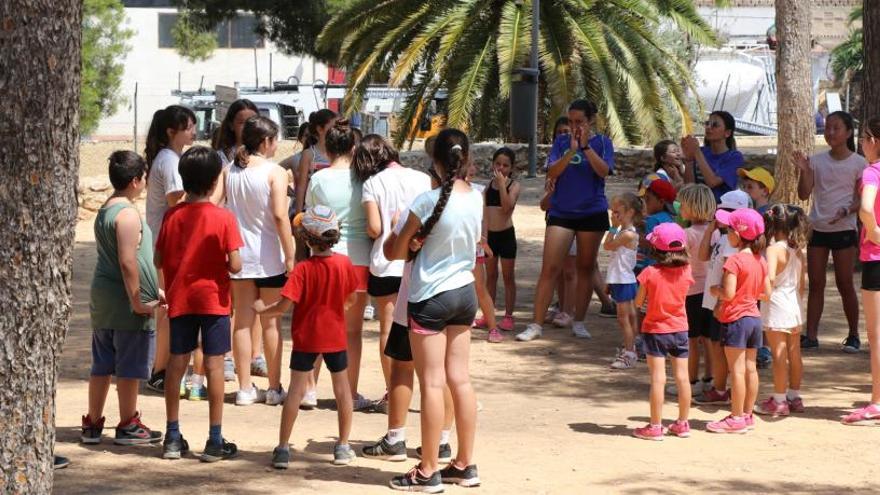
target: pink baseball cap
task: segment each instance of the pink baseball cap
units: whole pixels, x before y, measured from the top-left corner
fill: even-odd
[[[760,213],[755,210],[749,208],[745,208],[730,212],[723,210],[717,210],[715,216],[717,221],[734,229],[739,236],[746,240],[750,241],[754,240],[765,231],[764,221]]]
[[[668,222],[657,225],[646,237],[652,246],[661,251],[683,251],[686,246],[686,234],[683,228],[676,223]]]

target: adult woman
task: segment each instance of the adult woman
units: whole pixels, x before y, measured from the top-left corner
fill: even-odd
[[[684,174],[685,168],[682,159],[681,148],[674,141],[668,140],[664,140],[657,143],[653,149],[653,153],[655,160],[655,172],[667,179],[677,190],[681,188],[684,183]]]
[[[700,147],[695,137],[691,135],[685,136],[681,142],[681,149],[685,158],[684,182],[689,183],[702,183],[710,187],[719,203],[721,195],[737,188],[737,169],[743,166],[744,160],[742,155],[736,148],[736,142],[734,137],[735,127],[735,119],[731,114],[725,111],[716,111],[711,113],[705,124],[704,146]]]
[[[542,268],[535,295],[533,322],[516,336],[517,340],[528,341],[541,336],[542,326],[554,287],[573,239],[577,239],[577,294],[592,294],[592,273],[596,268],[598,249],[604,233],[609,228],[608,203],[605,194],[605,178],[613,169],[613,144],[609,138],[593,132],[597,111],[596,105],[587,100],[576,100],[569,105],[568,116],[573,133],[556,137],[549,158],[551,162],[546,179],[556,181],[550,201],[545,238]],[[578,337],[590,338],[584,322],[588,301],[586,297],[576,299],[573,333]]]
[[[269,389],[264,394],[251,381],[252,338],[251,329],[257,316],[252,306],[258,298],[270,304],[279,299],[281,290],[294,263],[294,249],[290,223],[287,215],[288,207],[286,192],[288,181],[285,170],[271,160],[277,149],[278,126],[269,119],[261,116],[253,116],[244,123],[241,144],[236,152],[235,161],[226,174],[226,207],[235,214],[245,245],[241,250],[242,270],[231,276],[235,318],[233,333],[233,349],[239,381],[239,390],[236,394],[236,405],[248,405],[265,400],[270,406],[282,403],[285,397],[280,381],[282,342],[277,317],[260,317],[268,371]]]
[[[355,411],[371,407],[373,403],[358,393],[358,382],[362,349],[363,316],[366,303],[372,239],[367,235],[366,217],[362,201],[363,186],[352,171],[352,160],[356,136],[346,121],[335,121],[333,126],[325,131],[325,144],[331,166],[318,171],[311,177],[306,195],[306,206],[324,205],[329,207],[336,213],[341,229],[341,239],[331,250],[349,257],[359,276],[359,285],[345,312],[348,340],[348,372]],[[305,168],[306,164],[302,163],[300,168]]]
[[[843,347],[844,352],[858,352],[860,345],[858,330],[858,302],[853,280],[858,241],[856,216],[859,206],[857,184],[866,165],[866,159],[855,153],[854,122],[852,116],[844,112],[834,112],[827,117],[823,134],[826,142],[832,149],[808,157],[800,152],[795,155],[795,162],[800,172],[798,183],[798,196],[802,201],[813,197],[810,219],[813,231],[807,250],[807,268],[809,279],[809,292],[807,308],[806,331],[802,338],[802,348],[818,348],[818,325],[823,312],[828,256],[832,255],[836,282],[849,328]]]
[[[474,255],[481,232],[483,197],[464,180],[467,169],[469,144],[465,134],[456,129],[444,129],[438,136],[433,148],[433,173],[440,179],[441,187],[422,194],[414,201],[400,235],[393,240],[392,258],[407,259],[410,248],[418,249],[413,262],[409,296],[410,342],[421,393],[421,462],[405,475],[395,477],[390,484],[392,488],[400,490],[442,492],[441,481],[476,487],[479,483],[477,469],[472,460],[476,423],[476,401],[469,374],[470,326],[476,313],[477,303],[473,282]],[[458,452],[447,468],[439,470],[438,461],[439,445],[444,418],[443,393],[445,384],[451,389],[457,426]]]

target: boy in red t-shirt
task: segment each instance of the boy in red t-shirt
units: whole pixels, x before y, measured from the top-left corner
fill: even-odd
[[[202,462],[214,462],[237,455],[237,446],[223,439],[221,429],[224,394],[224,356],[231,348],[230,325],[230,272],[236,273],[242,269],[238,250],[243,244],[235,217],[228,211],[213,204],[210,198],[217,185],[223,166],[216,151],[198,145],[185,152],[178,163],[186,194],[184,202],[170,209],[165,215],[155,248],[155,265],[164,271],[170,323],[170,358],[166,371],[166,383],[173,384],[179,383],[188,365],[192,351],[198,347],[200,334],[208,384],[210,429],[208,440],[201,458]],[[177,459],[188,452],[188,444],[180,433],[179,420],[179,396],[177,387],[165,387],[167,426],[163,456],[167,459]]]
[[[348,443],[352,419],[352,403],[347,372],[347,339],[344,307],[346,301],[358,286],[357,274],[349,258],[330,250],[340,239],[340,228],[335,214],[328,206],[316,205],[293,219],[295,234],[303,240],[311,250],[311,257],[297,264],[282,291],[280,300],[267,307],[261,299],[254,302],[256,313],[274,316],[283,314],[294,306],[291,329],[293,345],[290,365],[291,371],[290,390],[283,407],[278,446],[274,449],[272,463],[275,468],[286,469],[290,460],[289,441],[300,403],[307,389],[308,378],[312,374],[317,357],[322,356],[330,372],[339,418],[339,440],[334,449],[334,464],[343,465],[350,463],[356,456]]]

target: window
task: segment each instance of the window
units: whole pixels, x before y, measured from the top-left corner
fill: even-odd
[[[231,48],[265,48],[265,40],[254,32],[258,22],[253,15],[243,15],[230,20],[219,23],[215,29],[218,49]],[[172,29],[178,18],[178,13],[158,13],[159,48],[174,48]]]

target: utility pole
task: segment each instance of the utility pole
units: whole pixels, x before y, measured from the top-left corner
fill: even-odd
[[[532,16],[530,65],[533,71],[535,88],[533,95],[534,101],[530,104],[534,110],[532,117],[531,128],[529,139],[529,161],[528,178],[536,177],[537,163],[538,100],[538,81],[540,72],[538,56],[538,46],[540,15],[540,0],[532,0]]]

